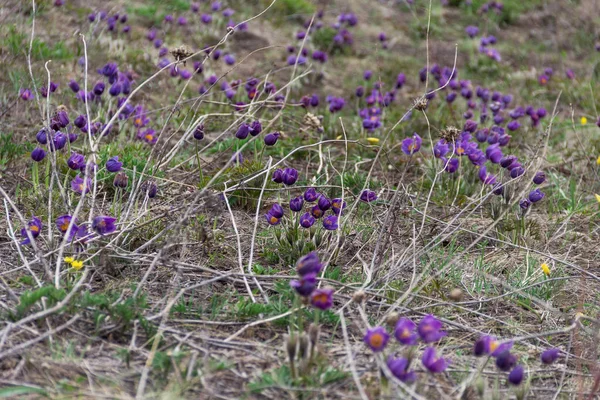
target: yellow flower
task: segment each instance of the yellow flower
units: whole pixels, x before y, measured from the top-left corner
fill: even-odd
[[[581,117],[581,125],[586,125],[587,123],[588,122],[586,117]]]
[[[68,264],[72,264],[75,261],[73,257],[64,257],[64,262]]]
[[[600,195],[599,194],[595,194],[596,201],[597,200],[600,204]]]
[[[75,270],[79,270],[83,268],[83,262],[81,261],[74,260],[71,265]]]
[[[600,157],[599,155],[596,161],[596,164],[600,166]]]
[[[374,145],[379,144],[380,140],[379,138],[372,137],[368,137],[367,140],[369,143]]]
[[[551,272],[550,269],[549,265],[545,263],[542,263],[541,266],[542,272],[547,276],[549,276]]]
[[[344,137],[342,135],[338,135],[336,138],[336,140],[340,140]]]

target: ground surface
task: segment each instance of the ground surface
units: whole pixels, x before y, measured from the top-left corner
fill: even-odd
[[[197,2],[197,8],[185,0],[92,2],[64,0],[64,4],[4,1],[0,6],[0,273],[0,396],[8,398],[294,398],[299,399],[468,398],[599,398],[600,217],[600,122],[597,109],[600,89],[600,17],[598,0],[505,1],[501,7],[480,1],[430,1],[302,0]],[[291,288],[297,260],[314,250],[323,264],[317,285],[333,289],[333,305],[322,312]],[[513,344],[510,353],[524,369],[524,379],[516,385],[496,365],[497,355],[475,358],[472,346],[485,334]],[[417,346],[401,346],[392,334],[399,316],[419,323],[430,313],[442,322],[447,336],[431,342],[422,334]],[[308,229],[297,226],[300,216],[317,204],[305,201],[301,213],[290,210],[290,199],[304,195],[309,187],[347,206],[339,216],[330,209]],[[363,341],[367,330],[383,326],[392,337],[383,352],[374,352]],[[429,371],[420,358],[430,345],[450,363],[444,371]],[[385,365],[391,357],[409,358],[417,380],[404,379]],[[516,156],[524,171],[515,177],[492,152]],[[298,180],[287,186],[272,180],[276,168],[296,169]],[[62,235],[58,218],[68,214],[80,229],[74,237]],[[263,132],[239,140],[241,123],[261,122]],[[91,222],[98,216],[115,216],[115,229],[103,230]],[[541,352],[559,348],[559,358],[549,366],[540,362]],[[32,244],[23,244],[34,216],[41,220]],[[79,136],[55,151],[57,131]],[[83,197],[72,180],[90,178],[91,191]],[[79,115],[92,122],[93,135],[74,126]],[[119,173],[108,171],[107,161],[116,155],[123,164]],[[414,132],[423,140],[413,154],[406,150]],[[71,168],[73,152],[84,156],[83,168]],[[47,98],[40,94],[50,81],[59,85]],[[446,138],[450,151],[439,158],[440,138]],[[281,134],[274,146],[266,146],[267,133]],[[284,215],[271,220],[275,204],[282,204]],[[523,112],[514,130],[512,112],[520,106]],[[100,81],[105,93],[85,97]],[[65,111],[69,122],[56,127],[59,111]],[[101,74],[106,63],[115,63],[118,72]],[[41,143],[38,133],[43,128],[53,140]],[[47,155],[37,163],[30,154],[37,149]],[[83,98],[68,86],[72,79],[79,84]],[[365,202],[364,190],[372,191],[378,199]],[[464,31],[469,25],[479,29],[472,39]],[[318,106],[304,104],[313,94],[319,98]],[[546,177],[541,183],[531,181],[540,170]],[[321,63],[314,51],[322,51],[328,59]],[[109,93],[117,81],[121,93]],[[457,172],[447,172],[454,159]]]

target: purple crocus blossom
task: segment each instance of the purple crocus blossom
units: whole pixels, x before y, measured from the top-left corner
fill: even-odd
[[[367,330],[363,340],[372,351],[377,352],[381,352],[385,347],[388,341],[390,336],[382,326],[378,326]]]
[[[64,234],[68,232],[66,231],[68,230],[72,220],[73,219],[71,215],[62,215],[56,219],[56,225],[59,231]],[[78,228],[76,225],[77,221],[74,221],[71,229],[72,229],[73,232],[76,232]]]
[[[100,235],[104,235],[109,234],[116,231],[116,225],[115,227],[116,218],[108,216],[96,216],[92,221],[92,229]]]
[[[264,140],[265,145],[268,146],[272,146],[276,144],[280,136],[280,133],[278,132],[275,132],[265,135]]]
[[[560,354],[560,353],[559,349],[555,348],[551,348],[553,349],[548,349],[541,353],[541,360],[543,364],[549,365],[555,362],[558,358]]]
[[[118,161],[118,156],[115,156],[111,158],[106,162],[106,169],[110,172],[118,172],[121,170],[123,163]]]
[[[290,286],[295,289],[297,293],[301,296],[305,297],[310,295],[314,291],[316,287],[316,273],[312,272],[301,276],[299,280],[290,280]]]
[[[26,245],[31,243],[30,236],[34,239],[40,235],[42,228],[42,222],[39,218],[34,216],[28,223],[26,228],[22,228],[20,233],[24,240],[19,244]]]
[[[324,288],[322,289],[315,289],[312,293],[310,297],[311,303],[312,306],[321,310],[326,310],[332,307],[333,303],[333,296],[334,290],[329,288]]]
[[[71,187],[73,191],[79,194],[86,194],[90,191],[92,186],[92,182],[90,178],[88,178],[84,181],[85,180],[78,175],[71,181]]]
[[[449,364],[449,363],[445,358],[441,357],[436,357],[436,351],[434,347],[428,347],[423,351],[422,362],[423,366],[433,373],[440,373],[446,370]]]
[[[402,144],[401,148],[404,153],[408,155],[411,155],[419,151],[421,147],[422,141],[421,137],[416,133],[414,133],[412,137],[404,139],[402,142]]]
[[[299,197],[293,198],[290,201],[290,210],[294,212],[298,212],[302,210],[304,202],[304,200],[302,196],[297,196]]]
[[[323,219],[323,227],[327,230],[337,230],[339,226],[338,225],[338,217],[335,215],[329,215]]]
[[[285,168],[282,173],[282,181],[284,185],[289,186],[293,185],[297,180],[298,178],[298,172],[296,169],[292,168]]]
[[[377,195],[374,191],[366,189],[361,192],[360,199],[361,201],[369,203],[374,201],[377,200]]]
[[[320,261],[317,253],[313,251],[297,260],[296,265],[296,271],[299,276],[303,276],[311,273],[318,274],[321,270],[323,266]]]
[[[81,154],[74,152],[72,154],[67,161],[67,164],[70,169],[75,170],[79,170],[83,167],[85,166],[85,157]]]
[[[496,358],[496,366],[501,370],[507,372],[511,370],[516,364],[518,358],[507,350],[499,354]]]
[[[316,220],[309,212],[305,212],[300,218],[300,225],[304,228],[309,228],[313,226],[316,221]]]
[[[307,202],[311,202],[311,203],[317,200],[320,196],[319,192],[318,194],[316,190],[316,189],[311,187],[306,190],[304,194],[304,198]]]
[[[423,342],[427,343],[431,343],[436,342],[448,334],[446,332],[441,330],[442,326],[442,322],[430,314],[424,317],[421,321],[418,326],[418,332]]]
[[[539,202],[541,200],[545,197],[545,194],[541,191],[538,189],[534,189],[536,190],[531,191],[528,196],[528,199],[533,203]]]
[[[387,365],[391,372],[396,378],[405,383],[413,383],[416,379],[416,375],[414,371],[409,371],[408,369],[410,363],[408,359],[404,358],[395,358],[389,357],[387,361]]]
[[[524,367],[520,365],[518,365],[509,373],[508,378],[508,380],[511,384],[516,386],[520,385],[523,380],[524,376]]]
[[[406,345],[414,345],[417,343],[418,337],[417,333],[415,332],[416,326],[414,322],[409,319],[405,318],[401,318],[396,324],[394,332],[395,337],[401,344]]]
[[[46,156],[46,152],[42,148],[38,147],[31,152],[31,157],[33,161],[38,162],[42,161],[45,157]]]

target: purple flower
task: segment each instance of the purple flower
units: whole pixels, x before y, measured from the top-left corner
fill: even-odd
[[[43,160],[45,158],[46,154],[46,153],[42,148],[38,147],[31,152],[31,157],[35,162],[39,162]]]
[[[279,218],[275,216],[269,211],[265,216],[266,219],[269,224],[275,226],[273,225],[278,225],[280,222],[280,218]]]
[[[303,196],[299,196],[290,200],[290,210],[294,212],[298,212],[302,210],[304,201],[302,197]]]
[[[326,217],[323,219],[323,227],[327,230],[337,230],[338,228],[338,217],[335,215],[331,215]]]
[[[30,89],[21,89],[20,92],[20,98],[25,101],[29,101],[29,100],[33,99],[33,95]]]
[[[512,169],[510,169],[510,175],[513,179],[517,178],[525,173],[525,169],[519,165],[517,166],[512,167],[512,165],[511,164]]]
[[[411,155],[419,151],[421,147],[422,141],[421,137],[416,133],[415,134],[414,132],[413,137],[404,139],[402,142],[402,146],[401,147],[403,152],[408,155]]]
[[[69,83],[68,85],[74,93],[76,93],[80,90],[80,86],[79,85],[76,81],[72,79]]]
[[[522,381],[524,377],[524,370],[523,366],[519,365],[518,365],[509,373],[508,377],[508,381],[512,384],[516,386],[518,386]]]
[[[541,184],[546,180],[546,176],[544,172],[542,171],[538,171],[533,178],[533,182],[538,185]]]
[[[370,80],[372,76],[372,71],[370,70],[365,70],[363,76],[364,79],[366,80]]]
[[[567,69],[565,73],[567,78],[571,80],[573,80],[575,78],[575,74],[572,69]]]
[[[202,140],[204,137],[204,126],[203,124],[199,124],[195,129],[193,133],[193,135],[194,139],[198,140]]]
[[[423,352],[422,361],[423,366],[433,373],[440,373],[446,370],[449,364],[447,360],[442,357],[436,358],[436,353],[435,348],[431,347],[427,347]]]
[[[180,16],[179,18],[178,16],[178,25],[182,26],[187,25],[187,20],[184,16]]]
[[[58,217],[56,220],[56,225],[59,231],[63,234],[67,233],[67,229],[68,230],[72,220],[72,216],[70,215],[65,215]],[[78,222],[74,220],[71,230],[73,233],[77,231],[78,228],[76,224]],[[71,236],[71,233],[69,233],[69,236]]]
[[[281,205],[277,203],[276,203],[274,204],[273,204],[269,212],[271,215],[279,219],[279,218],[283,217],[284,213],[284,211]]]
[[[280,136],[280,133],[278,132],[274,132],[266,135],[265,134],[264,141],[265,145],[267,146],[271,146],[275,145],[278,140]]]
[[[93,89],[93,93],[98,96],[101,96],[103,93],[105,89],[105,83],[101,81],[97,82]]]
[[[329,288],[324,288],[322,289],[315,289],[312,293],[310,297],[311,303],[312,306],[321,310],[326,310],[332,307],[333,303],[333,294],[334,290]]]
[[[283,170],[279,169],[276,169],[273,174],[272,181],[276,183],[283,183]]]
[[[481,181],[485,184],[490,185],[492,185],[496,183],[496,177],[493,175],[487,173],[487,169],[485,166],[481,166],[479,170],[479,177]],[[501,153],[498,158],[498,160],[501,156]]]
[[[193,75],[192,72],[186,69],[182,69],[179,71],[179,75],[182,80],[189,80],[192,76]]]
[[[478,35],[479,31],[479,28],[475,26],[467,26],[465,29],[465,31],[470,38],[473,38]]]
[[[317,219],[321,218],[324,215],[324,211],[317,205],[316,205],[312,207],[310,212],[313,217]]]
[[[100,235],[104,235],[109,234],[116,231],[116,227],[115,224],[116,218],[108,216],[96,216],[92,221],[92,229]]]
[[[408,371],[409,364],[409,360],[405,358],[395,358],[389,357],[387,361],[387,365],[390,370],[395,377],[401,381],[407,383],[413,383],[416,379],[416,375],[414,371]]]
[[[528,199],[533,203],[535,203],[543,199],[545,195],[545,194],[538,189],[535,189],[529,193]]]
[[[550,349],[546,350],[541,354],[541,360],[543,364],[549,365],[555,362],[558,358],[560,353],[559,349],[555,348]]]
[[[506,350],[498,355],[496,358],[496,366],[501,370],[507,372],[511,370],[516,364],[517,360],[517,357],[511,353],[509,352],[511,351]]]
[[[417,343],[418,337],[417,333],[415,332],[416,326],[410,319],[405,318],[401,318],[396,324],[394,332],[395,337],[401,344],[406,345],[414,345]]]
[[[397,75],[396,82],[396,88],[398,89],[402,88],[406,81],[406,77],[404,73],[400,73]]]
[[[202,23],[207,24],[211,23],[212,19],[212,16],[208,14],[203,14],[202,13],[201,18]]]
[[[309,212],[305,212],[300,218],[300,225],[305,228],[310,228],[316,221],[316,220]]]
[[[519,202],[520,209],[521,208],[523,210],[527,210],[531,204],[531,203],[528,199],[524,199]]]
[[[494,340],[493,337],[492,337],[488,335],[484,335],[477,340],[474,345],[474,355],[478,357],[485,355],[490,354],[491,348],[490,350],[491,344]]]
[[[331,206],[331,201],[325,196],[320,194],[317,205],[323,211],[327,211]]]
[[[364,341],[371,350],[375,352],[379,352],[384,349],[389,339],[389,335],[383,327],[378,326],[373,328],[369,329],[364,337]]]
[[[310,295],[314,291],[316,287],[316,273],[312,272],[314,273],[309,273],[301,276],[299,280],[290,280],[290,286],[295,289],[298,294],[305,297]]]
[[[423,342],[427,343],[431,343],[436,342],[448,334],[444,331],[441,331],[442,326],[442,322],[430,314],[424,317],[419,324],[418,328],[418,332]]]
[[[306,201],[311,203],[317,200],[320,196],[316,191],[314,187],[313,189],[312,187],[306,190],[304,194],[304,198]]]
[[[115,173],[113,172],[118,172],[121,170],[123,163],[118,161],[118,156],[115,156],[111,158],[106,162],[106,169],[110,172]]]
[[[238,129],[235,135],[237,138],[242,140],[247,138],[249,134],[249,126],[245,123],[243,123]]]
[[[236,61],[234,56],[230,54],[226,54],[224,58],[224,60],[227,65],[231,65],[235,64],[235,60]]]
[[[21,228],[21,235],[25,239],[19,244],[26,245],[31,242],[29,235],[33,238],[34,239],[40,235],[42,227],[42,222],[39,218],[34,216],[28,223],[27,228]]]
[[[152,198],[156,197],[157,192],[158,188],[155,182],[153,181],[146,181],[142,184],[141,189],[143,194],[144,193],[149,197],[147,198]]]
[[[538,79],[539,83],[542,85],[546,85],[548,82],[550,78],[550,77],[545,74],[542,74]]]
[[[318,274],[321,270],[323,266],[320,261],[316,252],[313,251],[297,260],[296,265],[296,271],[299,276],[304,276],[311,273]]]
[[[249,129],[250,135],[255,136],[259,135],[262,131],[262,126],[259,120],[255,120],[250,124]]]
[[[85,180],[78,175],[71,181],[71,186],[72,190],[79,194],[86,194],[90,191],[92,186],[92,182],[90,178],[88,178],[84,181]]]
[[[293,185],[297,180],[298,178],[298,172],[296,169],[290,168],[285,168],[282,173],[282,181],[284,185],[289,186]]]
[[[377,200],[377,194],[373,191],[366,189],[361,193],[360,198],[361,201],[369,203],[374,201]]]
[[[85,160],[84,156],[78,153],[74,152],[73,152],[69,159],[67,160],[67,164],[70,169],[75,170],[79,170],[83,167],[85,166]]]
[[[341,198],[335,198],[331,200],[331,207],[334,214],[339,216],[346,207],[347,205],[345,201],[344,200],[343,202]]]
[[[164,21],[167,23],[169,23],[173,22],[174,18],[173,15],[169,14],[164,17]]]

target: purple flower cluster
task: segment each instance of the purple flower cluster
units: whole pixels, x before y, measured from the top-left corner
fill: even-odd
[[[442,330],[442,323],[432,315],[426,315],[417,326],[414,322],[407,318],[400,318],[397,322],[393,334],[396,339],[401,345],[408,346],[414,346],[418,344],[419,340],[424,343],[429,345],[438,341],[448,334]],[[416,380],[416,376],[415,372],[409,370],[411,359],[403,357],[395,358],[390,355],[387,361],[388,367],[395,377],[404,382],[409,383]],[[382,352],[388,344],[390,336],[382,325],[367,330],[364,339],[365,344],[374,352]],[[427,346],[424,351],[421,360],[423,367],[428,371],[432,373],[439,373],[446,370],[449,364],[448,360],[442,357],[437,356],[435,348],[431,346]]]

